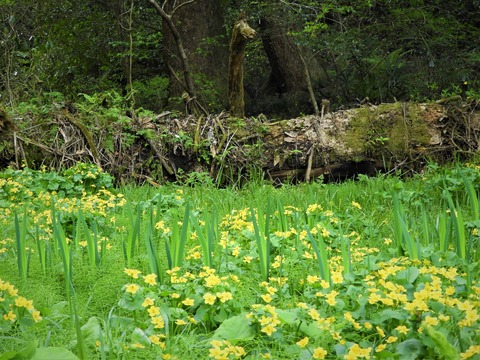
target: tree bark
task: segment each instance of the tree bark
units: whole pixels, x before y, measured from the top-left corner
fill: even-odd
[[[185,83],[184,84],[185,90],[191,98],[195,98],[195,89],[189,62],[185,49],[182,38],[178,29],[175,23],[172,18],[174,13],[181,7],[188,4],[192,3],[196,0],[185,1],[176,7],[174,7],[168,14],[164,7],[165,6],[161,6],[154,0],[148,0],[150,4],[154,7],[157,12],[162,18],[165,23],[172,34],[181,63],[182,70]]]
[[[228,109],[231,116],[241,118],[245,117],[244,93],[243,74],[243,67],[245,52],[245,47],[248,39],[251,39],[255,37],[256,33],[247,23],[244,14],[241,14],[235,24],[233,28],[229,51],[229,61],[228,96]]]
[[[262,43],[268,58],[271,71],[268,81],[260,88],[258,101],[268,104],[280,103],[275,107],[285,116],[291,116],[303,112],[315,112],[315,104],[312,100],[312,93],[317,95],[322,82],[326,81],[327,75],[310,51],[297,45],[294,38],[288,33],[293,30],[285,19],[289,16],[283,9],[277,9],[272,12],[262,16],[260,23],[260,28],[262,35]],[[308,80],[305,75],[305,69],[308,69]],[[275,100],[280,97],[281,101]]]
[[[226,102],[219,94],[226,94],[227,87],[228,41],[225,37],[224,20],[224,3],[220,0],[205,0],[192,2],[185,6],[176,9],[172,18],[172,22],[177,31],[176,35],[171,30],[168,22],[164,21],[164,33],[163,42],[165,49],[165,61],[168,67],[176,73],[183,73],[183,61],[188,61],[191,80],[195,89],[195,94],[199,102],[215,107],[217,111],[225,108]],[[176,75],[172,75],[170,89],[172,99],[181,97],[186,88],[181,86],[176,79]],[[182,38],[183,56],[178,52],[176,41],[176,36]],[[164,9],[166,13],[171,13],[174,1],[167,1]]]

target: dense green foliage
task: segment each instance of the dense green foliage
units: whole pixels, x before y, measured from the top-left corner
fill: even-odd
[[[230,359],[234,358],[317,359],[422,359],[426,358],[475,359],[480,355],[480,321],[479,244],[480,212],[478,208],[480,174],[476,165],[439,168],[433,163],[423,175],[406,181],[394,176],[361,177],[359,181],[333,185],[316,183],[275,188],[267,184],[252,182],[242,190],[177,186],[125,188],[112,192],[108,175],[97,168],[81,164],[62,174],[29,171],[0,174],[0,201],[9,205],[0,208],[0,227],[5,235],[0,244],[0,359],[33,359],[50,358],[73,359]],[[84,180],[85,191],[57,191],[56,183],[67,189]],[[91,181],[100,188],[92,193]]]
[[[305,0],[275,2],[271,1],[230,0],[221,2],[222,13],[212,15],[225,19],[225,32],[203,39],[191,47],[197,52],[188,56],[196,56],[206,62],[218,55],[208,50],[214,44],[224,44],[216,51],[227,51],[226,37],[240,9],[246,11],[254,28],[260,26],[266,17],[288,33],[298,45],[309,50],[317,65],[310,72],[322,71],[323,76],[313,84],[319,98],[329,98],[337,108],[367,100],[374,102],[401,100],[423,100],[455,95],[478,98],[480,57],[478,45],[480,5],[478,1],[460,1],[412,0],[406,1],[362,0],[350,1],[330,0],[321,2]],[[0,82],[1,102],[10,106],[48,92],[61,92],[67,99],[75,100],[79,93],[91,94],[114,90],[131,102],[132,91],[127,84],[131,75],[136,106],[158,112],[179,103],[177,96],[169,91],[172,84],[171,74],[165,63],[171,52],[165,49],[165,31],[161,18],[147,1],[61,1],[4,0],[0,2],[2,56],[0,60]],[[262,100],[261,93],[272,75],[272,54],[264,52],[263,35],[259,36],[248,48],[245,82],[250,89],[250,111],[269,113],[281,112],[282,104],[295,107],[295,93],[286,98]],[[225,103],[224,85],[212,78],[207,65],[201,73],[193,67],[193,74],[200,97],[210,111],[219,111]],[[299,106],[290,113],[312,110]],[[186,5],[181,16],[191,16]],[[179,18],[179,30],[185,19]]]

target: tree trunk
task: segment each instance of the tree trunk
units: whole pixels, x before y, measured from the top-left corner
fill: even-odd
[[[226,92],[228,52],[228,43],[224,36],[224,6],[221,0],[213,0],[205,1],[201,0],[190,3],[177,9],[169,21],[164,20],[164,37],[163,41],[166,51],[165,62],[176,73],[184,72],[183,63],[188,61],[191,86],[195,88],[195,94],[200,102],[209,105],[217,100],[218,95]],[[172,74],[170,90],[172,98],[181,97],[186,88],[180,85]],[[181,38],[183,51],[179,52],[176,39]],[[167,12],[172,11],[171,0],[166,7]],[[171,24],[176,28],[176,33],[171,31]],[[217,108],[224,108],[226,103],[217,106]]]
[[[262,16],[260,23],[263,46],[267,55],[271,70],[270,76],[268,81],[259,92],[260,97],[259,101],[266,103],[274,104],[286,117],[301,112],[313,113],[315,104],[311,102],[311,96],[308,81],[305,76],[305,69],[308,68],[308,72],[310,84],[314,91],[320,87],[320,83],[326,80],[326,75],[322,68],[316,61],[309,50],[302,48],[295,43],[294,39],[289,33],[292,29],[287,27],[285,19],[288,15],[281,10]],[[275,98],[281,99],[275,102]]]
[[[228,96],[228,109],[231,117],[245,118],[244,94],[243,73],[243,65],[245,53],[245,47],[247,40],[255,37],[256,33],[247,23],[244,15],[242,13],[236,22],[233,28],[229,51],[229,61]]]
[[[173,14],[184,5],[192,4],[195,0],[189,1],[185,1],[176,7],[174,7],[168,12],[164,7],[159,5],[156,0],[148,0],[162,18],[168,29],[173,38],[177,52],[178,57],[179,57],[185,83],[184,82],[183,86],[185,90],[191,98],[195,98],[195,91],[193,79],[189,61],[183,42],[183,39],[173,19]]]

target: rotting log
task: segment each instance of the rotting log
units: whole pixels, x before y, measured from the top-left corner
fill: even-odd
[[[309,167],[311,179],[320,175],[331,177],[347,177],[356,173],[364,173],[371,174],[381,170],[390,170],[401,167],[415,169],[420,169],[423,163],[428,160],[442,162],[451,160],[456,156],[465,157],[479,152],[480,118],[480,108],[478,103],[464,104],[441,104],[394,103],[390,104],[373,105],[326,114],[322,117],[316,116],[308,116],[267,124],[268,130],[263,138],[264,146],[263,167],[271,178],[284,180],[290,178],[303,180]]]
[[[325,113],[321,116],[312,115],[272,122],[263,115],[249,118],[232,118],[227,113],[206,115],[200,118],[193,115],[181,116],[167,112],[154,117],[141,117],[125,131],[122,120],[91,132],[92,140],[96,145],[101,166],[122,181],[132,179],[151,179],[159,183],[165,180],[180,180],[192,172],[206,172],[219,183],[227,184],[240,178],[249,178],[249,170],[263,171],[266,177],[276,181],[306,181],[321,176],[328,178],[350,177],[360,173],[372,174],[380,170],[420,170],[427,160],[444,163],[454,159],[466,159],[479,154],[480,122],[480,102],[462,102],[457,99],[451,102],[431,103],[398,103],[362,106],[358,108]],[[20,124],[17,139],[25,151],[22,158],[35,165],[30,159],[42,159],[42,163],[63,166],[76,162],[92,161],[88,142],[84,140],[78,129],[65,119],[65,113],[61,110],[53,116],[58,134],[51,134],[51,127],[39,118],[37,127],[33,118],[17,118],[31,126]],[[134,141],[127,148],[121,140],[127,130]],[[82,122],[81,113],[75,113],[76,121]],[[233,174],[229,179],[224,177],[226,173]],[[139,135],[148,133],[148,137]]]
[[[226,169],[244,173],[253,168],[262,170],[267,178],[277,181],[306,181],[321,176],[331,179],[352,177],[359,173],[374,174],[379,171],[393,171],[397,169],[416,171],[421,170],[426,161],[446,162],[458,158],[465,159],[479,152],[480,118],[480,104],[473,102],[466,103],[456,102],[451,104],[429,103],[397,103],[363,106],[358,108],[326,113],[320,116],[312,115],[272,122],[262,116],[244,119],[230,118],[226,115],[208,115],[200,124],[195,117],[172,121],[165,118],[164,123],[156,126],[168,126],[172,137],[180,131],[195,135],[195,153],[191,157],[198,157],[202,150],[209,153],[211,162],[203,164],[189,157],[189,151],[182,148],[182,156],[178,156],[178,148],[172,148],[170,160],[185,171],[207,171],[218,180],[218,174]]]

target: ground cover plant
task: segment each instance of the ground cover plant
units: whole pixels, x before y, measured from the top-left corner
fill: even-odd
[[[3,234],[0,244],[0,359],[242,359],[480,359],[479,205],[480,171],[476,165],[460,165],[443,169],[432,163],[423,174],[407,180],[394,176],[363,177],[341,184],[314,183],[276,188],[256,180],[241,189],[218,189],[210,185],[112,188],[112,178],[94,165],[80,164],[61,173],[28,170],[7,170],[0,174],[0,224]]]

